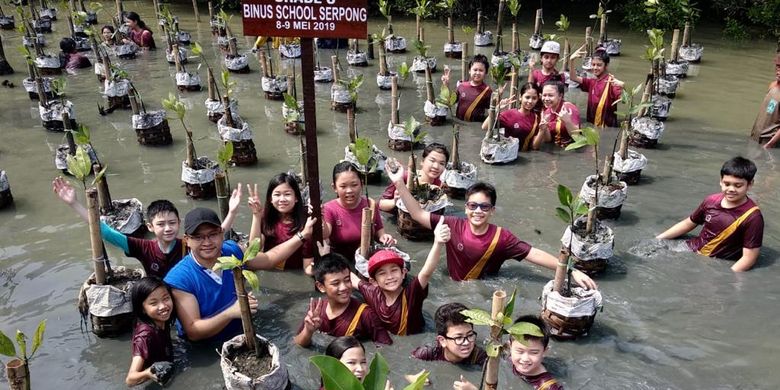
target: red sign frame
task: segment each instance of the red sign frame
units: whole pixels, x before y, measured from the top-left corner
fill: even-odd
[[[367,0],[243,0],[241,10],[243,23],[244,35],[249,36],[295,37],[310,38],[347,38],[366,39],[368,30],[367,23],[368,15]]]

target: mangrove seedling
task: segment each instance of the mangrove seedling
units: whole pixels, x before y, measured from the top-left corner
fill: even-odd
[[[574,224],[579,217],[587,214],[589,210],[587,205],[579,196],[575,197],[570,189],[566,185],[559,184],[557,188],[557,193],[560,205],[555,208],[556,214],[563,222],[569,225],[571,231],[573,232],[575,227]],[[567,250],[563,252],[555,273],[554,290],[558,292],[565,297],[571,296],[571,286],[573,266],[574,259],[571,255],[571,250],[573,235],[572,235],[567,245]],[[566,289],[563,288],[563,281],[566,277]]]
[[[31,388],[30,379],[29,361],[31,361],[42,344],[46,326],[46,320],[41,320],[33,336],[30,354],[27,354],[27,336],[19,330],[16,331],[16,342],[19,349],[18,353],[11,339],[0,330],[0,354],[13,358],[13,359],[5,364],[9,383],[11,389],[24,389],[28,390]]]
[[[331,356],[321,355],[312,356],[309,360],[313,364],[320,370],[324,389],[327,390],[355,390],[384,389],[386,388],[389,369],[387,362],[382,355],[378,351],[375,355],[370,364],[368,373],[362,382],[356,378],[354,374],[338,359]],[[414,382],[406,386],[403,390],[422,390],[430,373],[425,371],[416,378]]]
[[[293,123],[297,122],[300,118],[301,114],[300,107],[296,98],[291,95],[287,93],[283,93],[285,105],[287,106],[288,110],[286,110],[284,117],[286,123]]]
[[[520,0],[507,0],[506,4],[513,18],[512,23],[512,52],[517,52],[519,49],[519,32],[517,28],[517,19],[519,12],[521,8]]]
[[[398,66],[397,71],[398,78],[399,77],[402,81],[402,85],[409,77],[411,73],[411,69],[407,62],[403,62]]]
[[[196,164],[197,157],[192,136],[192,132],[186,124],[184,118],[187,110],[185,105],[177,96],[170,92],[168,99],[162,99],[162,105],[167,111],[171,111],[175,113],[177,118],[180,122],[186,133],[186,163],[189,168],[193,169],[197,169]]]
[[[446,84],[442,84],[440,89],[440,93],[436,100],[436,103],[447,107],[450,113],[453,117],[452,109],[457,102],[457,93],[450,90]]]
[[[230,270],[232,271],[237,298],[241,312],[241,319],[247,348],[259,357],[262,351],[259,350],[255,334],[245,283],[249,285],[253,291],[259,289],[259,281],[257,275],[252,271],[243,269],[247,262],[257,256],[261,248],[261,242],[260,238],[255,238],[249,245],[242,259],[238,259],[236,256],[224,257],[219,257],[213,268],[215,272],[219,271]]]
[[[574,142],[566,146],[565,151],[576,150],[588,146],[593,146],[593,151],[595,167],[595,173],[598,177],[594,185],[594,199],[592,203],[594,207],[591,207],[588,213],[585,236],[590,235],[593,231],[595,225],[596,215],[596,210],[598,203],[599,189],[599,185],[606,184],[599,174],[599,148],[600,136],[597,130],[591,127],[581,128],[579,133],[571,133]]]
[[[363,74],[359,74],[349,78],[345,80],[343,79],[337,80],[337,83],[343,87],[349,92],[353,107],[356,108],[356,104],[358,96],[358,91],[364,80]]]
[[[389,2],[391,0],[379,0],[378,5],[380,13],[386,18],[387,22],[387,27],[388,35],[391,36],[393,35],[392,18],[390,11],[391,11],[391,6]],[[384,37],[380,42],[384,45]]]
[[[375,168],[378,163],[374,155],[374,144],[370,138],[364,137],[357,137],[354,142],[349,145],[350,150],[359,164],[363,167],[364,171],[363,173],[365,182],[368,182],[368,178],[369,172]],[[366,198],[369,199],[368,186],[364,184]]]
[[[651,67],[650,72],[653,76],[653,90],[657,89],[657,81],[660,76],[660,65],[664,58],[664,31],[655,28],[647,30],[647,35],[651,46],[647,46],[644,54],[642,58],[650,62]]]
[[[78,145],[75,154],[66,156],[67,170],[71,175],[81,182],[82,186],[86,191],[88,187],[86,180],[92,171],[93,164],[85,145]],[[107,163],[101,171],[96,173],[94,178],[89,187],[93,187],[97,182],[101,180],[107,168]]]
[[[411,8],[409,11],[410,14],[414,14],[416,17],[416,40],[423,40],[422,33],[422,21],[426,18],[431,16],[433,11],[434,7],[432,0],[415,0],[415,7]]]

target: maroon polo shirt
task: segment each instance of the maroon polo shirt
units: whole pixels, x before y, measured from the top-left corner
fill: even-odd
[[[139,260],[143,266],[147,276],[156,276],[162,279],[168,272],[175,265],[187,254],[187,248],[181,238],[176,238],[175,243],[169,253],[163,253],[156,240],[141,239],[133,237],[127,237],[127,241],[129,252],[126,254]]]
[[[338,316],[330,320],[327,315],[327,305],[323,305],[320,315],[322,322],[319,331],[334,337],[346,336],[350,325],[354,318],[361,304],[358,300],[351,298],[346,310]],[[370,339],[377,343],[390,345],[393,341],[386,329],[383,327],[379,319],[370,307],[366,307],[361,314],[357,327],[352,335],[359,339]],[[298,333],[303,329],[305,323],[301,322]]]
[[[313,250],[311,240],[309,239],[304,241],[303,245],[285,260],[278,264],[275,268],[280,270],[299,269],[303,269],[303,258],[313,258]],[[291,239],[296,233],[292,231],[292,225],[278,220],[274,227],[274,235],[270,236],[265,236],[265,240],[263,246],[263,251],[265,252]]]
[[[532,72],[532,82],[541,89],[544,84],[552,79],[557,76],[561,82],[566,83],[566,78],[565,74],[559,73],[556,69],[555,72],[548,75],[544,74],[541,69],[534,69]]]
[[[724,197],[724,193],[716,193],[708,196],[690,216],[691,221],[699,225],[703,225],[702,230],[697,237],[687,240],[688,246],[694,251],[698,251],[747,211],[757,205],[749,198],[744,204],[734,208],[728,209],[721,206],[721,202]],[[723,259],[738,260],[742,255],[742,248],[760,248],[762,244],[764,222],[761,212],[757,210],[741,223],[735,232],[717,246],[710,256]]]
[[[583,78],[579,88],[584,92],[588,92],[587,113],[587,121],[595,124],[595,117],[599,103],[607,86],[610,74],[606,73],[599,78]],[[613,84],[615,83],[609,83],[609,88],[602,114],[606,126],[615,128],[618,124],[616,112],[618,107],[613,103],[620,99],[621,92],[621,88]]]
[[[505,136],[512,137],[519,139],[520,147],[520,151],[526,151],[530,149],[534,137],[538,134],[539,130],[540,115],[534,112],[524,113],[517,109],[511,109],[500,113],[499,118],[500,126],[505,129]]]
[[[512,364],[512,370],[515,375],[519,377],[525,382],[532,386],[536,390],[564,390],[564,388],[550,373],[546,371],[540,374],[529,376],[524,375],[518,372]]]
[[[378,317],[385,329],[394,334],[399,335],[402,316],[403,297],[405,297],[407,302],[407,326],[406,335],[421,333],[424,329],[424,320],[422,310],[422,302],[427,298],[428,292],[428,287],[422,288],[417,277],[415,275],[403,289],[402,296],[399,296],[392,305],[387,305],[386,298],[381,288],[373,284],[361,281],[359,284],[359,289],[369,307],[371,307]]]
[[[142,321],[137,321],[132,336],[132,356],[140,356],[144,361],[142,369],[146,369],[156,362],[166,361],[173,362],[172,351],[172,344],[169,331],[159,329],[155,326]]]
[[[360,246],[362,215],[362,209],[368,207],[369,203],[366,198],[362,198],[358,206],[350,210],[346,209],[339,204],[337,198],[326,203],[323,207],[323,219],[331,225],[330,244],[333,252],[341,254],[354,263],[355,253]],[[380,230],[383,225],[378,207],[374,214],[373,227],[373,232]]]
[[[488,85],[484,82],[478,86],[472,86],[469,81],[462,81],[457,89],[458,97],[458,103],[456,113],[456,117],[462,120],[476,122],[482,122],[486,117],[486,112],[489,108],[491,95],[492,91]],[[468,108],[479,98],[476,105],[469,118],[465,118]],[[484,94],[481,93],[487,89]]]

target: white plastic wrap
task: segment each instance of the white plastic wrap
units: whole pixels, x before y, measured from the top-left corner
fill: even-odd
[[[61,68],[61,62],[59,56],[50,56],[46,55],[44,56],[40,56],[35,58],[35,65],[39,68],[50,69],[54,69]]]
[[[369,277],[368,268],[368,259],[366,259],[360,255],[360,248],[355,253],[355,269],[362,275],[367,278]],[[411,261],[410,256],[406,253],[401,251],[394,247],[382,247],[381,250],[390,250],[397,253],[404,261],[405,267],[407,271],[411,271]]]
[[[329,82],[333,81],[333,73],[331,67],[320,67],[314,69],[314,82]]]
[[[67,170],[67,157],[69,154],[69,148],[68,144],[61,144],[56,148],[54,162],[55,167],[59,170]],[[83,146],[92,163],[97,163],[97,158],[96,153],[92,148],[91,144],[87,144]]]
[[[653,95],[652,99],[652,105],[650,110],[653,117],[660,118],[668,118],[671,109],[672,101],[670,98],[664,96],[658,95]]]
[[[189,44],[191,41],[191,34],[188,32],[182,31],[180,31],[176,33],[176,37],[177,41],[183,44]]]
[[[491,55],[491,58],[490,60],[491,66],[497,67],[500,64],[504,64],[504,67],[507,68],[512,65],[511,64],[510,57],[509,53],[505,53],[497,55],[495,54]]]
[[[368,63],[368,58],[366,53],[362,51],[355,52],[351,50],[347,52],[346,58],[349,65],[363,65]]]
[[[407,46],[406,38],[396,35],[386,37],[385,42],[385,46],[386,50],[392,52],[397,51],[401,51],[406,50]]]
[[[22,36],[24,46],[31,47],[35,45],[36,41],[39,46],[45,46],[45,38],[43,34],[41,33],[37,33],[35,37]]]
[[[128,42],[128,43],[117,45],[114,48],[116,55],[121,58],[134,56],[140,49],[138,45],[133,42]]]
[[[287,58],[297,58],[301,57],[301,48],[300,44],[290,43],[292,44],[281,44],[279,47],[279,51],[282,57]]]
[[[477,46],[488,46],[492,44],[493,40],[493,35],[491,31],[486,31],[483,33],[478,33],[478,32],[474,34],[474,45]]]
[[[130,84],[129,80],[125,79],[121,79],[117,81],[106,79],[104,82],[104,94],[109,97],[121,97],[128,96],[130,88]]]
[[[183,63],[187,62],[187,56],[186,49],[179,47],[178,50],[179,60],[182,64]],[[166,58],[169,63],[175,63],[175,59],[174,54],[170,50],[166,48]]]
[[[2,170],[0,170],[0,192],[3,192],[9,190],[10,188],[9,182],[7,176],[6,171]]]
[[[224,113],[224,106],[222,102],[218,100],[214,100],[206,99],[204,103],[208,114],[220,113]],[[231,99],[229,105],[232,114],[238,114],[238,104],[236,99]]]
[[[136,198],[131,198],[129,199],[118,199],[112,200],[113,207],[119,209],[132,209],[127,218],[123,220],[117,220],[111,216],[101,215],[100,217],[101,221],[107,224],[116,230],[126,235],[131,235],[139,229],[143,223],[143,204]]]
[[[298,118],[297,122],[302,123],[306,122],[305,121],[305,120],[303,112],[303,101],[297,101],[299,109],[297,111],[299,115]],[[285,118],[296,110],[287,106],[285,101],[284,103],[283,101],[282,108],[282,117]]]
[[[157,111],[148,111],[144,113],[133,114],[131,118],[131,124],[133,129],[147,129],[152,128],[161,124],[166,118],[166,110],[159,110]]]
[[[264,92],[271,93],[281,93],[287,91],[287,78],[279,76],[275,77],[267,77],[263,76],[261,80],[261,86]]]
[[[667,75],[671,75],[683,77],[687,74],[689,67],[689,63],[686,61],[679,61],[677,62],[667,62],[666,65],[665,72]]]
[[[197,86],[201,85],[201,80],[200,76],[196,73],[181,72],[177,72],[175,78],[176,76],[176,86],[184,86],[188,87],[193,86]]]
[[[383,172],[385,169],[385,165],[387,157],[376,145],[372,145],[372,150],[373,154],[371,158],[375,160],[376,164],[374,168],[369,172]],[[365,171],[365,167],[357,161],[357,159],[352,152],[348,144],[345,148],[345,156],[343,161],[349,161],[357,167],[359,171],[363,172]]]
[[[28,78],[23,79],[23,85],[27,93],[28,92],[37,93],[37,85],[34,79]],[[43,88],[45,93],[52,92],[51,85],[52,77],[42,77],[42,82]]]
[[[553,291],[554,280],[550,280],[545,286],[543,290],[542,301],[543,308],[567,318],[592,317],[602,305],[602,296],[598,289],[586,290],[581,287],[572,287],[572,297],[563,297],[560,293]]]
[[[611,56],[616,56],[621,54],[622,41],[619,39],[609,39],[601,45],[606,49],[607,54]]]
[[[390,121],[387,128],[388,136],[391,140],[407,141],[411,142],[412,139],[406,133],[404,124],[399,124],[393,125]],[[415,130],[415,131],[419,130],[419,125]]]
[[[529,47],[534,50],[540,50],[544,42],[544,37],[540,34],[536,34],[535,32],[529,39]]]
[[[397,75],[397,73],[395,72],[387,72],[390,74],[386,76],[380,75],[382,74],[377,74],[376,78],[377,86],[382,89],[391,89],[392,87],[392,77]]]
[[[448,106],[443,106],[437,103],[432,103],[425,99],[424,107],[424,111],[425,115],[429,118],[442,117],[446,117],[449,111]]]
[[[237,128],[226,126],[227,117],[224,115],[218,120],[217,125],[220,136],[223,141],[231,141],[238,142],[246,140],[251,140],[253,134],[248,122],[242,120],[239,116],[234,114],[235,115],[231,115],[234,123],[241,126]]]
[[[250,378],[236,370],[234,366],[227,358],[231,353],[231,351],[242,347],[245,343],[245,337],[243,333],[223,343],[221,351],[220,365],[227,390],[283,390],[287,388],[289,384],[289,375],[285,364],[281,359],[281,355],[279,349],[267,339],[259,335],[256,335],[262,342],[268,346],[268,353],[272,359],[270,372],[267,374],[258,378]]]
[[[233,57],[225,57],[224,62],[227,69],[235,71],[243,69],[248,66],[248,60],[246,55],[240,54]]]
[[[56,20],[57,16],[57,9],[55,8],[41,8],[39,11],[39,16],[42,18],[49,18],[52,20]]]
[[[643,135],[647,138],[653,140],[661,139],[660,138],[663,133],[665,129],[664,123],[656,119],[649,117],[640,117],[632,119],[631,126],[632,130]]]
[[[460,171],[453,169],[451,163],[448,163],[447,168],[441,175],[441,180],[449,187],[459,189],[467,189],[477,181],[477,170],[475,165],[467,162],[461,161],[460,164]]]
[[[627,197],[628,185],[624,182],[620,181],[619,183],[622,188],[611,190],[609,185],[599,185],[598,204],[599,207],[608,208],[615,208],[622,205]],[[589,175],[586,179],[582,186],[578,197],[584,202],[590,204],[595,196],[595,191],[592,185],[594,184],[598,177],[597,175]]]
[[[519,139],[512,137],[499,136],[499,140],[491,139],[483,139],[481,144],[480,155],[482,161],[489,164],[504,163],[513,161],[517,159],[519,150]]]
[[[134,283],[134,279],[127,282],[124,290],[110,285],[106,285],[88,284],[90,280],[94,281],[95,277],[94,272],[82,286],[82,291],[86,299],[90,314],[97,317],[109,317],[132,312],[132,306],[130,290]],[[114,266],[114,274],[128,274],[139,278],[144,275],[142,270],[134,270],[128,269],[122,266]]]
[[[46,108],[39,103],[38,107],[41,120],[45,122],[52,121],[62,121],[62,113],[67,112],[70,119],[75,119],[75,115],[72,102],[68,101],[63,102],[59,100],[50,101]]]
[[[688,46],[680,46],[678,53],[680,58],[686,61],[693,62],[699,62],[703,54],[704,47],[697,43],[692,43]]]
[[[613,168],[616,172],[623,173],[628,173],[642,170],[646,167],[648,162],[646,157],[642,154],[634,150],[629,149],[627,159],[623,160],[617,151],[614,155]]]
[[[446,208],[447,206],[451,206],[452,204],[446,194],[442,194],[442,196],[435,202],[427,202],[424,204],[420,204],[421,208],[424,210],[432,213]],[[396,207],[401,210],[408,213],[408,210],[405,205],[402,199],[398,198],[400,199],[396,199]]]
[[[605,238],[600,242],[596,242],[589,238],[585,239],[576,234],[572,234],[570,225],[567,227],[561,239],[562,245],[568,248],[571,239],[571,251],[579,260],[586,261],[600,259],[610,259],[613,255],[614,239],[614,235],[611,229],[596,219],[594,230],[595,236]],[[585,217],[581,217],[577,220],[584,222]]]
[[[679,85],[679,79],[675,76],[671,75],[668,75],[658,78],[658,85],[657,92],[663,95],[672,95],[676,94],[676,91]]]
[[[437,65],[437,61],[435,57],[427,57],[415,56],[411,65],[410,70],[414,72],[424,72],[427,66],[432,70],[430,71],[435,71]]]
[[[463,50],[463,46],[461,42],[455,42],[451,43],[445,43],[444,46],[444,50],[443,48],[444,53],[454,53],[461,52],[461,54]]]
[[[336,103],[341,104],[348,104],[352,102],[352,98],[348,89],[342,85],[337,83],[334,83],[331,88],[331,100]]]
[[[219,170],[218,166],[215,162],[210,160],[206,157],[199,157],[197,165],[207,167],[199,170],[188,168],[185,161],[182,161],[182,169],[181,180],[186,183],[196,185],[209,183],[214,181],[215,175]]]

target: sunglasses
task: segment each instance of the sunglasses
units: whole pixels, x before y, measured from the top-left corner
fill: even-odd
[[[467,209],[471,211],[475,211],[478,208],[485,212],[491,211],[494,207],[492,204],[488,203],[466,202],[465,205]]]

